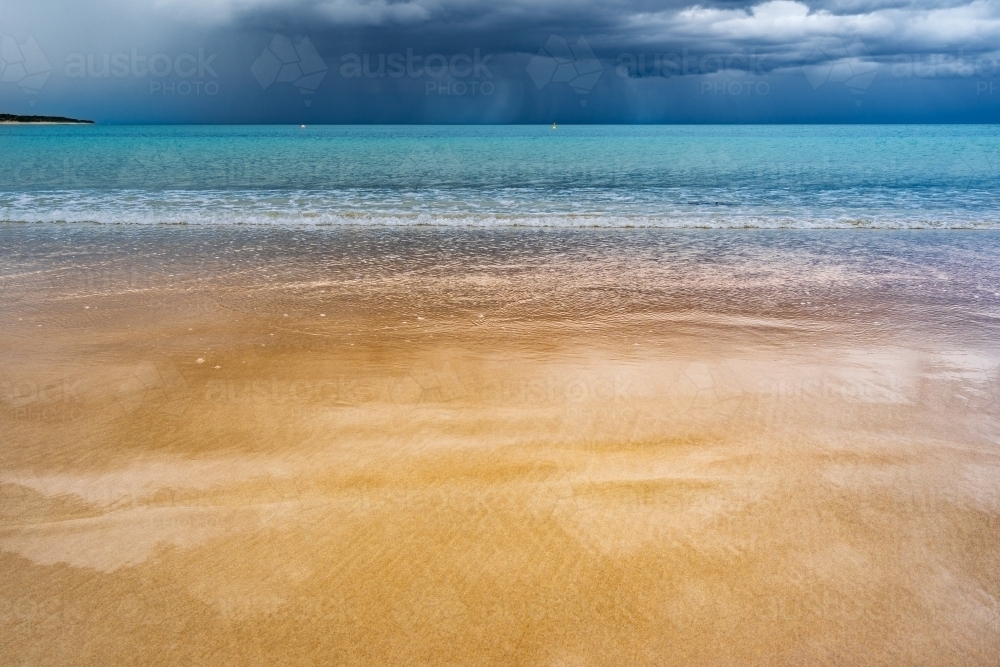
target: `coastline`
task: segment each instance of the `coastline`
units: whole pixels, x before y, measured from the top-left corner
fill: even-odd
[[[76,124],[95,125],[96,123],[90,120],[82,120],[58,116],[40,116],[28,115],[6,114],[0,114],[0,124],[17,125],[22,125],[37,124],[41,125],[58,124]]]

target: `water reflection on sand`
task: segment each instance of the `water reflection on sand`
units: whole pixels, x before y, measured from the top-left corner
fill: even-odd
[[[13,225],[0,228],[0,419],[4,428],[0,453],[0,662],[14,664],[203,663],[389,664],[996,663],[1000,652],[1000,466],[997,409],[1000,392],[1000,234],[908,233],[389,229],[204,229]]]

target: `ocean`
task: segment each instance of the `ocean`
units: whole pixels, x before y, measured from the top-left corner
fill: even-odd
[[[350,225],[494,227],[527,226],[552,227],[1000,229],[1000,127],[991,125],[759,126],[456,126],[0,126],[3,168],[0,172],[0,221],[147,224],[324,226]]]

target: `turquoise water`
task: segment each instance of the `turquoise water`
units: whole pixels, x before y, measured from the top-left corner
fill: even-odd
[[[817,228],[1000,228],[1000,126],[559,126],[312,126],[0,126],[0,221],[55,222],[319,225],[595,226]]]

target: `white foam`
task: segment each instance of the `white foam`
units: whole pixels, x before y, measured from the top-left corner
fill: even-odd
[[[901,201],[886,202],[873,195],[836,206],[821,201],[787,199],[778,206],[744,193],[727,201],[697,201],[690,192],[642,191],[628,197],[608,191],[557,192],[494,190],[486,191],[433,189],[407,192],[380,190],[292,191],[121,191],[100,193],[76,191],[0,193],[0,221],[11,223],[84,223],[144,225],[238,225],[310,227],[337,226],[388,226],[622,228],[874,229],[1000,229],[1000,207],[982,206],[982,202],[943,197],[941,193],[919,193]]]

